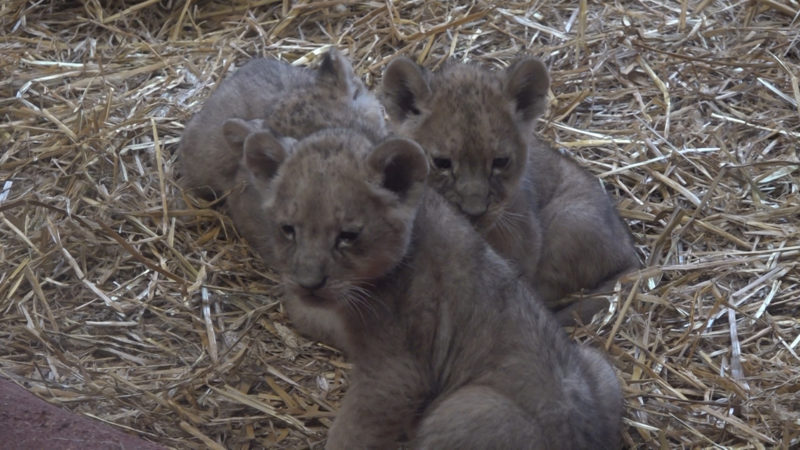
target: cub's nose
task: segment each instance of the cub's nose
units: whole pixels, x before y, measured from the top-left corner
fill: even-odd
[[[471,196],[464,199],[459,205],[459,209],[464,213],[472,217],[477,217],[483,215],[487,211],[488,207],[486,199],[475,196]]]
[[[297,284],[306,289],[310,291],[314,291],[320,289],[325,285],[327,280],[327,276],[315,276],[313,277],[301,277],[296,280]]]

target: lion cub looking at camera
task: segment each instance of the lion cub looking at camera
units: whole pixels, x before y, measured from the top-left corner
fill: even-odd
[[[390,63],[383,77],[382,98],[396,133],[417,141],[427,152],[432,172],[429,183],[467,217],[496,251],[514,263],[548,306],[557,310],[557,300],[581,289],[599,289],[614,282],[619,275],[638,267],[639,263],[629,231],[598,181],[573,161],[537,141],[532,134],[535,119],[544,112],[549,81],[545,65],[531,57],[519,59],[504,72],[494,73],[473,65],[451,64],[435,75],[401,56]],[[586,321],[605,304],[587,299],[559,312],[560,321],[567,324],[575,311]]]
[[[270,184],[260,201],[249,206],[260,227],[268,264],[279,272],[287,301],[307,327],[317,323],[336,333],[335,339],[354,364],[350,386],[328,436],[328,449],[385,448],[405,444],[415,448],[618,448],[622,396],[613,369],[598,352],[572,343],[552,316],[461,215],[456,214],[437,193],[426,189],[427,159],[415,142],[400,138],[377,140],[351,129],[327,129],[293,143],[265,136],[257,158],[244,158],[251,172]]]

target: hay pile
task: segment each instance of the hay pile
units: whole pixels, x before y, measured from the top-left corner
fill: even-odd
[[[229,69],[253,56],[268,55],[303,64],[313,61],[326,45],[336,43],[373,87],[391,55],[403,53],[434,69],[449,57],[501,67],[527,48],[551,66],[554,98],[539,131],[602,179],[617,200],[649,267],[631,280],[612,315],[573,332],[576,339],[606,346],[623,381],[627,409],[623,440],[633,447],[791,447],[800,444],[800,199],[798,145],[800,138],[800,4],[795,0],[720,1],[524,2],[237,1],[35,2],[12,0],[0,4],[0,144],[0,373],[48,400],[175,448],[240,448],[320,446],[346,387],[348,365],[336,351],[295,335],[272,291],[274,277],[236,236],[229,220],[213,209],[182,202],[174,178],[176,143],[186,122]]]

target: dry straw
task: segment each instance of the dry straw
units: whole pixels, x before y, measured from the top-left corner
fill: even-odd
[[[800,198],[798,150],[800,138],[800,4],[795,0],[764,0],[517,2],[250,1],[34,2],[11,0],[0,4],[0,143],[0,373],[51,402],[116,425],[166,445],[183,448],[243,448],[320,446],[346,388],[349,365],[335,350],[296,336],[273,293],[274,277],[236,236],[229,220],[213,209],[184,205],[174,179],[176,144],[184,125],[223,76],[252,56],[271,56],[302,64],[314,61],[327,44],[337,44],[372,87],[393,54],[403,53],[434,69],[450,58],[502,68],[524,50],[541,56],[552,70],[552,102],[539,132],[601,178],[629,222],[647,267],[625,283],[611,314],[573,332],[575,339],[607,348],[623,384],[626,402],[624,441],[633,447],[796,447],[800,442]]]

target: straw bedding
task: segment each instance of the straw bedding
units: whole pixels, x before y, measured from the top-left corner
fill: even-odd
[[[348,364],[337,351],[296,335],[274,291],[275,275],[252,254],[221,212],[183,196],[175,183],[176,145],[184,125],[223,76],[252,56],[272,56],[299,64],[312,63],[329,43],[341,47],[370,86],[375,87],[390,56],[406,53],[433,70],[449,58],[502,68],[524,50],[539,56],[550,66],[553,81],[550,109],[539,125],[540,134],[602,179],[632,230],[646,268],[621,283],[612,313],[570,333],[579,341],[606,348],[618,371],[626,401],[623,440],[630,447],[790,447],[800,445],[800,209],[798,143],[800,136],[800,4],[795,0],[739,0],[578,2],[203,1],[142,1],[28,2],[13,0],[0,4],[0,146],[0,373],[49,401],[177,448],[320,447],[347,385]]]

